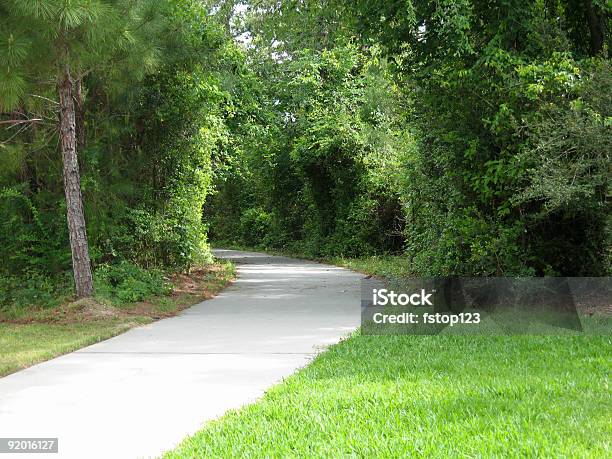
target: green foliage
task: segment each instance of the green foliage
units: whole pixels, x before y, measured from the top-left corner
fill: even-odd
[[[222,144],[227,143],[226,130],[234,111],[234,103],[224,85],[227,77],[244,64],[244,57],[218,19],[209,14],[209,5],[195,0],[133,1],[95,0],[66,2],[54,1],[0,2],[0,73],[11,77],[0,78],[0,122],[0,159],[0,255],[3,259],[0,276],[28,279],[32,275],[52,279],[63,276],[71,261],[65,217],[61,159],[58,149],[56,81],[59,49],[68,49],[73,80],[81,86],[81,95],[75,93],[77,130],[84,132],[83,143],[77,144],[91,258],[96,267],[128,262],[150,269],[186,269],[192,264],[211,261],[201,209],[211,188],[213,165]],[[132,290],[141,291],[137,284]]]
[[[398,156],[405,146],[399,139],[403,136],[397,129],[401,96],[389,78],[386,62],[377,58],[376,50],[366,53],[350,45],[331,50],[296,52],[294,58],[274,69],[274,81],[260,97],[265,125],[242,134],[242,160],[235,161],[218,186],[220,191],[212,200],[212,227],[215,237],[253,245],[262,243],[272,247],[295,249],[311,255],[357,255],[397,249],[401,246],[398,228],[401,224],[398,194],[393,189],[395,171],[389,170],[398,164]],[[233,218],[239,218],[240,229],[226,221]]]
[[[71,294],[71,284],[69,275],[59,276],[53,278],[39,274],[35,272],[30,273],[17,277],[0,276],[0,311],[4,314],[10,314],[14,312],[18,312],[30,307],[43,308],[50,308],[56,306],[67,296]]]
[[[605,224],[609,210],[605,203],[611,134],[604,121],[609,115],[601,102],[592,102],[585,96],[594,79],[603,80],[590,67],[607,66],[604,61],[580,59],[561,26],[549,22],[549,6],[536,4],[499,7],[500,16],[496,18],[478,2],[469,2],[473,5],[456,24],[457,33],[467,33],[467,47],[455,41],[445,41],[437,29],[430,31],[436,40],[447,43],[448,48],[430,48],[428,43],[414,44],[427,65],[420,70],[412,61],[405,63],[415,69],[415,83],[420,87],[414,112],[421,142],[404,183],[404,201],[411,212],[406,229],[407,247],[418,271],[430,274],[450,273],[488,275],[536,274],[600,275],[610,270],[601,261],[605,246]],[[596,91],[598,98],[609,92],[604,85]],[[423,9],[424,20],[436,11]],[[508,26],[521,15],[520,26]]]
[[[76,87],[77,123],[82,188],[93,264],[106,265],[128,262],[149,269],[183,269],[209,258],[207,238],[299,251],[314,256],[365,256],[402,252],[415,274],[516,275],[604,275],[610,273],[610,218],[608,181],[610,174],[610,8],[606,2],[465,0],[425,1],[260,1],[234,9],[234,3],[191,0],[137,0],[13,1],[0,2],[0,221],[0,275],[6,278],[59,278],[70,266],[57,131],[57,65],[69,61]],[[241,33],[251,34],[245,44],[233,39]]]
[[[134,264],[127,262],[123,262],[112,265],[100,265],[95,272],[96,292],[98,296],[120,304],[140,301],[149,297],[156,295],[168,294],[172,289],[172,285],[164,279],[162,272],[154,270],[145,270]]]
[[[271,227],[271,215],[261,209],[255,208],[244,210],[240,219],[240,233],[241,239],[245,244],[255,245],[264,242],[266,236],[270,231]]]
[[[440,1],[277,2],[269,0],[248,8],[238,22],[252,35],[251,60],[260,82],[251,93],[259,100],[258,110],[238,130],[229,125],[234,146],[223,160],[227,168],[206,210],[214,238],[300,251],[309,255],[364,255],[405,249],[408,263],[416,273],[427,275],[602,275],[610,272],[610,237],[608,191],[610,139],[609,7],[603,2],[514,2],[463,0]],[[254,207],[271,215],[268,234],[248,241],[237,221],[252,219]]]

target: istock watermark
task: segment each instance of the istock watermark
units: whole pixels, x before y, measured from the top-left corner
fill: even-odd
[[[362,334],[475,334],[498,335],[521,334],[609,334],[612,329],[612,281],[610,277],[572,278],[553,277],[529,278],[491,277],[487,278],[463,277],[440,277],[436,278],[403,278],[384,281],[368,279],[362,281],[361,308]]]
[[[411,305],[418,306],[433,306],[430,299],[435,292],[435,289],[429,293],[426,293],[425,289],[421,289],[421,293],[415,293],[411,294],[405,293],[398,293],[384,289],[379,289],[373,288],[373,305],[378,306],[384,306],[388,305],[401,306]]]

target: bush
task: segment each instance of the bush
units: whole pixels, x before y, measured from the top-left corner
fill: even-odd
[[[137,265],[124,261],[114,265],[103,265],[98,268],[95,273],[95,278],[96,294],[115,303],[124,303],[142,301],[148,297],[170,293],[172,286],[165,280],[161,271],[155,270],[145,270]]]
[[[30,272],[20,277],[10,276],[0,276],[0,310],[6,312],[10,310],[17,310],[34,307],[38,307],[47,308],[57,306],[61,301],[63,296],[68,296],[72,294],[72,282],[71,273],[67,272],[62,276],[51,277],[35,272]]]
[[[251,208],[244,211],[240,219],[240,228],[242,240],[248,245],[257,245],[263,242],[265,237],[270,230],[271,222],[271,215],[263,210],[258,208]]]

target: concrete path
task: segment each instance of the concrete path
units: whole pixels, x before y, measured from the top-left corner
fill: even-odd
[[[59,437],[59,454],[38,454],[33,457],[128,458],[157,456],[200,428],[203,422],[219,416],[229,409],[239,407],[260,397],[267,388],[306,364],[317,351],[341,338],[359,325],[360,301],[359,274],[328,265],[256,253],[219,250],[217,256],[231,259],[238,265],[238,280],[216,297],[194,306],[177,316],[134,329],[122,335],[40,364],[0,379],[0,437]]]

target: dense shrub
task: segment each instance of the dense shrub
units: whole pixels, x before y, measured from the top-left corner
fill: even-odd
[[[0,311],[5,312],[17,311],[22,311],[26,308],[48,308],[56,306],[64,299],[70,296],[73,291],[70,272],[66,272],[65,275],[59,275],[54,277],[46,276],[34,272],[32,273],[24,274],[18,277],[0,276]]]
[[[240,219],[240,234],[242,241],[247,244],[252,245],[257,245],[263,243],[266,236],[270,232],[271,215],[263,210],[258,208],[245,209]]]
[[[163,272],[151,269],[146,270],[134,264],[125,261],[112,265],[100,265],[95,272],[96,294],[101,297],[108,299],[114,302],[121,303],[140,301],[151,296],[165,294],[169,293],[172,289],[172,285],[164,279]]]

